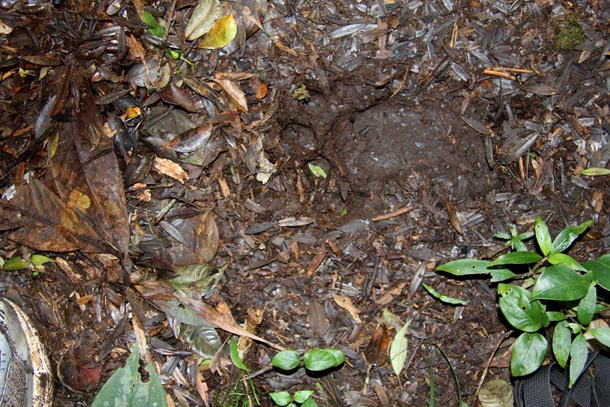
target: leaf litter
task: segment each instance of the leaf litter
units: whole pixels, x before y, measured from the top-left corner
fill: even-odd
[[[572,253],[579,260],[605,247],[608,235],[604,196],[609,146],[607,10],[598,2],[469,3],[459,7],[452,1],[317,2],[249,1],[228,2],[79,2],[5,2],[0,5],[5,13],[0,17],[2,122],[0,126],[1,257],[28,257],[33,250],[53,258],[36,279],[23,273],[3,275],[9,293],[30,309],[46,344],[75,344],[66,349],[49,348],[58,372],[56,401],[68,405],[76,393],[86,402],[121,363],[137,336],[146,339],[155,366],[170,397],[179,405],[220,405],[236,381],[224,341],[234,334],[255,340],[245,362],[251,369],[263,369],[278,347],[304,350],[331,345],[344,351],[350,363],[323,381],[329,403],[359,405],[424,405],[430,381],[428,359],[420,343],[439,344],[455,362],[466,399],[474,400],[479,375],[506,329],[493,311],[493,299],[485,285],[447,281],[430,273],[435,264],[458,257],[487,258],[504,246],[492,237],[513,227],[532,228],[539,213],[556,229],[596,218],[584,253]],[[432,365],[438,404],[455,404],[454,381],[446,365]],[[258,387],[272,391],[288,384],[307,387],[307,377],[279,379],[274,372],[254,377]],[[389,357],[393,330],[380,321],[386,307],[401,320],[411,321]],[[438,288],[446,298],[468,298],[470,303],[453,313],[427,295],[423,285]],[[189,272],[195,269],[190,288],[171,285],[172,279]],[[248,329],[237,323],[261,308],[263,316]],[[200,271],[221,264],[223,271],[217,280]],[[507,367],[497,362],[491,373],[508,379]]]

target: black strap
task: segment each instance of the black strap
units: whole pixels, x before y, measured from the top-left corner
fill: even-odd
[[[571,400],[581,407],[610,407],[610,358],[605,355],[596,352],[589,355],[581,375],[576,381],[572,389],[568,389],[569,371],[562,369],[555,363],[541,367],[537,372],[526,378],[517,382],[515,389],[515,406],[520,407],[555,407],[551,384],[555,386],[563,392],[560,407],[568,407]],[[595,367],[594,378],[589,378],[592,373],[586,373],[592,363]]]

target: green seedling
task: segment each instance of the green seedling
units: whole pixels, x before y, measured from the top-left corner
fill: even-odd
[[[293,98],[299,102],[302,103],[306,103],[309,101],[310,97],[310,93],[306,87],[306,85],[302,84],[302,85],[296,88],[293,92]]]
[[[285,372],[293,372],[302,365],[309,372],[323,373],[341,366],[345,360],[345,356],[343,352],[334,348],[326,348],[322,349],[314,349],[307,352],[302,359],[296,351],[292,350],[288,350],[282,351],[275,355],[272,361],[272,366],[275,368]],[[269,394],[276,406],[283,407],[317,407],[318,405],[313,398],[314,390],[299,390],[292,394],[286,391],[276,392],[272,392]]]
[[[542,365],[550,345],[557,362],[561,367],[569,369],[569,384],[570,389],[583,371],[587,357],[587,338],[593,338],[606,346],[610,346],[610,328],[595,328],[592,323],[600,311],[608,309],[608,305],[602,301],[608,293],[597,293],[601,290],[610,291],[610,254],[605,254],[599,258],[589,260],[581,265],[577,260],[565,253],[593,222],[589,221],[580,225],[567,227],[553,239],[545,222],[538,216],[533,233],[519,234],[511,227],[511,235],[499,235],[513,250],[492,260],[463,259],[452,261],[437,267],[437,271],[444,272],[457,277],[486,275],[491,277],[491,283],[498,283],[499,307],[507,322],[520,334],[514,344],[511,357],[511,371],[514,376],[523,376],[534,372]],[[538,251],[528,251],[523,240],[535,236]],[[554,326],[552,344],[548,343],[543,333]]]

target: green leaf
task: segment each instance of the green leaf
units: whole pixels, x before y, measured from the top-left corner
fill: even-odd
[[[443,294],[439,292],[430,286],[424,283],[423,285],[426,290],[434,297],[438,299],[443,302],[454,305],[465,305],[467,301],[459,299],[446,296]]]
[[[277,406],[283,407],[288,405],[291,401],[291,397],[289,393],[285,391],[280,391],[282,392],[273,392],[269,393],[269,394],[273,401]]]
[[[535,231],[536,239],[540,248],[542,253],[547,257],[551,251],[552,240],[547,226],[539,215],[536,220]]]
[[[282,370],[287,371],[293,370],[299,366],[301,361],[299,354],[293,350],[283,350],[275,355],[272,360],[272,366],[273,366]]]
[[[314,392],[313,390],[300,390],[296,392],[295,392],[293,397],[294,401],[301,404],[305,402],[308,398],[309,399]]]
[[[237,343],[233,338],[231,338],[230,343],[230,357],[233,364],[235,366],[240,369],[245,371],[249,371],[250,370],[247,365],[246,366],[239,356],[239,352],[238,348]]]
[[[593,176],[610,175],[610,169],[603,168],[597,167],[591,167],[582,171],[581,174],[587,176]]]
[[[556,325],[555,329],[553,334],[552,345],[553,352],[558,363],[562,368],[565,368],[569,357],[571,344],[572,340],[572,335],[570,330],[567,325],[567,321],[562,321]]]
[[[31,258],[31,262],[33,266],[37,267],[47,263],[55,261],[53,259],[43,255],[37,254],[32,254]]]
[[[590,220],[578,226],[571,226],[566,228],[559,233],[556,237],[552,243],[551,249],[551,253],[558,253],[562,252],[568,248],[568,247],[594,222]]]
[[[530,292],[518,286],[505,284],[500,284],[497,291],[505,293],[499,299],[500,309],[505,317],[512,326],[522,331],[529,332],[535,332],[544,326],[548,326],[549,320],[544,309],[539,301],[532,301]]]
[[[586,295],[582,298],[578,306],[577,313],[577,319],[582,325],[587,326],[591,321],[595,313],[597,302],[597,292],[595,283],[591,283],[588,290]]]
[[[308,167],[312,173],[315,177],[320,177],[325,179],[327,178],[327,174],[325,170],[321,167],[317,165],[312,163],[308,163]]]
[[[601,263],[610,267],[610,252],[599,257],[598,261]]]
[[[147,369],[149,377],[146,383],[142,382],[139,370],[139,355],[138,346],[136,345],[126,362],[125,367],[117,369],[104,385],[93,401],[92,407],[117,406],[129,407],[150,406],[167,407],[166,395],[159,377],[152,364],[147,364]]]
[[[530,264],[538,261],[543,258],[537,253],[526,251],[519,251],[515,252],[511,252],[500,256],[492,262],[489,266],[508,265],[517,265]]]
[[[511,372],[513,376],[523,376],[534,372],[540,367],[546,355],[547,349],[547,342],[543,335],[536,333],[523,332],[517,339],[514,344],[511,359]]]
[[[487,269],[491,264],[491,262],[483,260],[475,259],[459,259],[444,264],[437,267],[436,270],[445,272],[453,275],[460,276],[470,275],[485,274],[489,274],[490,270]]]
[[[165,32],[164,27],[160,25],[152,14],[148,11],[144,10],[142,14],[142,19],[150,28],[147,30],[149,33],[158,37],[163,37]]]
[[[511,270],[507,269],[491,269],[490,272],[491,278],[490,282],[494,283],[509,280],[517,276]]]
[[[390,360],[394,373],[399,377],[405,365],[407,356],[408,344],[408,340],[406,336],[411,320],[408,320],[401,329],[398,330],[391,343],[389,349],[389,354]]]
[[[604,345],[610,347],[610,328],[595,328],[593,329],[589,329],[588,332],[598,341]]]
[[[562,321],[566,320],[566,316],[563,312],[557,311],[547,311],[546,313],[549,319],[549,321],[553,322]]]
[[[569,380],[569,388],[573,388],[572,387],[584,369],[588,355],[586,339],[585,339],[583,334],[579,333],[573,340],[570,352]]]
[[[564,253],[555,253],[550,255],[548,259],[549,263],[554,265],[557,264],[565,264],[574,270],[586,271],[586,269],[581,265],[572,257]]]
[[[610,290],[610,264],[606,264],[606,260],[603,255],[597,261],[593,260],[589,260],[584,263],[584,267],[592,272],[594,281],[598,283],[602,287],[607,290]]]
[[[305,401],[305,402],[301,404],[301,407],[318,407],[318,405],[315,401],[313,397],[311,397],[306,400]]]
[[[304,356],[304,362],[307,370],[319,372],[324,371],[339,366],[344,362],[345,358],[344,354],[340,350],[332,348],[327,348],[323,349],[314,349],[308,352]]]
[[[589,280],[563,263],[549,267],[539,276],[534,285],[532,292],[532,299],[545,299],[559,301],[569,301],[578,300],[584,297],[588,291],[589,285]]]
[[[12,258],[5,261],[2,267],[4,270],[9,271],[17,271],[27,269],[30,263],[24,260],[19,257],[12,257]]]

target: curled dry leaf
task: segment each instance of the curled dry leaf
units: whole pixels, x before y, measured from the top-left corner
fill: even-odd
[[[183,183],[189,179],[188,174],[180,165],[168,159],[156,157],[154,163],[155,168],[161,173],[177,180],[182,183]]]
[[[191,153],[204,147],[208,142],[212,133],[213,125],[210,124],[201,126],[186,131],[180,134],[167,143],[165,147],[181,153]]]
[[[245,93],[241,89],[236,83],[230,80],[226,79],[211,79],[218,84],[231,99],[235,105],[240,111],[244,112],[248,112],[247,102]]]
[[[222,12],[222,8],[220,2],[217,0],[200,0],[198,4],[195,8],[185,30],[185,36],[187,40],[192,41],[197,39],[208,33],[212,28]]]

